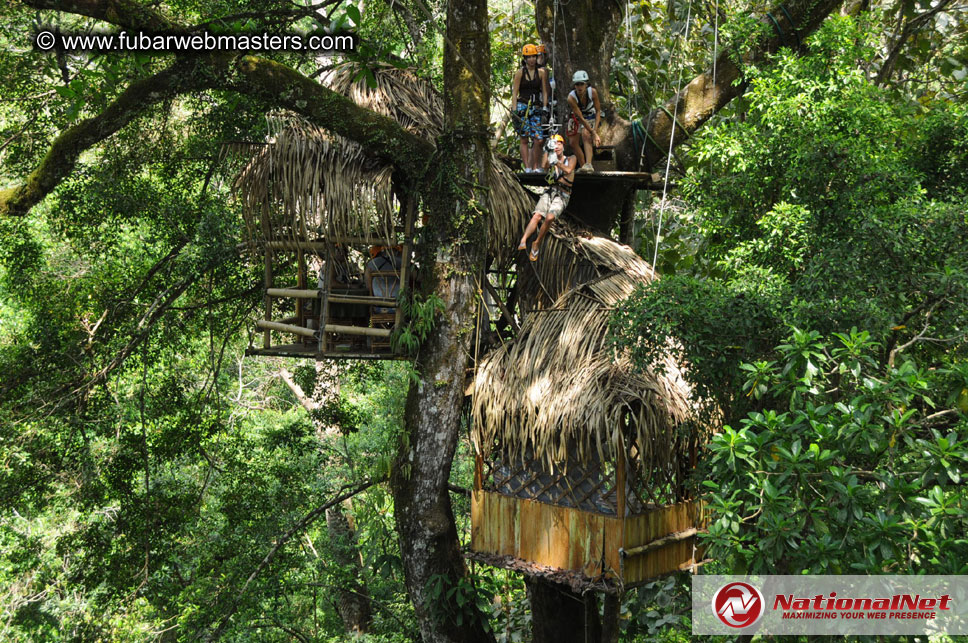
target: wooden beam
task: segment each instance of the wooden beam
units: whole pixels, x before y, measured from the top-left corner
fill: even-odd
[[[407,200],[407,212],[405,218],[405,229],[404,236],[403,253],[400,276],[400,291],[406,292],[410,267],[413,238],[413,228],[416,210],[416,200],[411,194]],[[401,328],[403,321],[403,307],[397,307],[395,314],[394,329]]]
[[[276,240],[266,242],[266,247],[275,250],[300,251],[310,251],[320,253],[325,252],[327,240],[322,240],[311,241],[297,240]],[[395,239],[389,239],[377,237],[360,237],[356,236],[338,237],[334,236],[328,240],[334,243],[368,245],[397,245],[399,242]]]
[[[388,337],[392,334],[392,329],[375,328],[327,324],[325,327],[325,332],[349,334],[362,335],[376,337]]]
[[[389,307],[397,307],[398,304],[396,299],[371,296],[355,295],[357,296],[343,295],[338,295],[334,294],[329,297],[330,302],[337,303],[342,303],[365,304],[374,306]]]
[[[319,325],[321,329],[326,327],[329,317],[329,298],[332,285],[334,270],[334,256],[332,245],[328,241],[325,245],[324,258],[324,270],[322,290],[322,299]],[[326,353],[328,346],[326,331],[321,330],[318,339],[318,353]]]
[[[618,456],[616,464],[616,514],[620,519],[624,520],[626,513],[626,453],[624,443],[624,433],[628,424],[627,414],[622,412],[622,433],[619,437],[619,445]],[[623,541],[624,539],[624,529],[623,531]]]
[[[320,290],[315,290],[296,288],[267,288],[267,294],[276,297],[288,297],[300,299],[314,299],[320,296]]]
[[[398,304],[396,299],[362,295],[348,295],[330,294],[328,298],[330,303],[347,303],[368,305],[386,307],[397,307]],[[303,299],[314,299],[319,298],[322,294],[323,290],[280,288],[271,288],[266,292],[273,297],[287,297]]]
[[[640,546],[621,550],[622,557],[630,557],[642,555],[670,544],[683,541],[694,536],[698,533],[698,529],[694,527],[682,531],[673,533]]]
[[[268,290],[272,288],[272,267],[273,253],[271,249],[267,248],[265,252],[264,281],[264,285],[266,289],[266,294],[264,299],[265,317],[265,321],[271,321],[272,311],[272,296],[268,294]],[[271,347],[270,329],[266,329],[264,333],[263,344],[263,348],[267,349]]]
[[[316,335],[314,330],[298,326],[263,320],[256,320],[256,326],[265,329],[267,333],[271,330],[275,330],[281,332],[285,332],[307,337],[313,337]]]
[[[297,284],[296,288],[301,290],[306,288],[306,276],[305,253],[301,249],[296,252],[297,264]],[[296,315],[299,320],[300,325],[304,322],[303,305],[302,298],[297,298],[295,304]]]

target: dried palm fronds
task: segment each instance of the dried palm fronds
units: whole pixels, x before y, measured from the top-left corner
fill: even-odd
[[[666,358],[664,372],[634,373],[628,359],[607,347],[606,333],[610,307],[630,294],[636,284],[652,279],[651,268],[629,248],[602,238],[562,235],[543,248],[536,272],[541,279],[557,277],[559,257],[572,277],[584,275],[585,281],[560,294],[549,308],[535,309],[527,316],[516,340],[489,354],[479,366],[474,380],[472,409],[474,424],[472,439],[478,451],[486,454],[498,444],[504,458],[524,458],[532,454],[549,465],[566,462],[569,451],[577,448],[579,459],[615,458],[621,443],[619,438],[624,414],[629,415],[627,440],[631,440],[645,468],[666,466],[680,459],[686,442],[678,437],[679,426],[691,419],[691,390],[673,359]]]
[[[340,236],[362,236],[373,233],[390,238],[399,210],[391,179],[393,167],[365,154],[355,142],[326,131],[293,114],[280,113],[269,116],[269,145],[258,147],[236,181],[236,192],[240,194],[250,238],[257,242],[270,238],[303,240],[316,238],[327,233]],[[430,84],[408,71],[389,66],[377,70],[375,88],[358,79],[355,66],[343,65],[321,78],[322,83],[347,96],[361,106],[394,119],[407,130],[435,142],[444,128],[442,101]],[[500,259],[508,256],[533,207],[533,197],[521,187],[509,169],[497,159],[492,159],[488,205],[488,234],[490,255]]]

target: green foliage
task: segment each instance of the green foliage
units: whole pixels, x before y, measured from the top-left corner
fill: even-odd
[[[444,302],[436,292],[425,295],[416,292],[409,298],[402,291],[400,301],[404,314],[408,320],[408,324],[400,329],[398,333],[393,337],[393,344],[395,349],[403,348],[409,355],[415,355],[436,324],[437,317],[445,310]]]
[[[657,364],[661,352],[670,350],[692,366],[686,376],[726,413],[743,412],[751,400],[734,394],[743,384],[738,364],[770,362],[773,346],[789,327],[812,328],[827,334],[862,326],[885,348],[883,356],[921,334],[940,341],[916,341],[909,347],[930,360],[948,361],[949,346],[963,350],[968,307],[968,226],[964,205],[964,175],[949,170],[963,158],[967,133],[964,107],[945,103],[911,104],[873,86],[857,62],[871,58],[872,35],[847,17],[827,20],[801,58],[782,51],[769,68],[746,70],[752,84],[745,97],[750,111],[744,120],[724,122],[697,135],[693,149],[696,162],[683,183],[684,199],[691,211],[677,218],[676,236],[665,240],[663,251],[685,258],[675,274],[637,292],[613,313],[613,333],[641,368]]]
[[[768,296],[754,290],[744,291],[741,284],[723,284],[714,281],[683,277],[675,279],[661,279],[647,286],[639,286],[628,299],[616,306],[611,315],[610,332],[614,345],[628,350],[635,366],[643,371],[651,367],[662,371],[663,356],[671,352],[677,361],[692,366],[685,375],[696,387],[697,398],[711,402],[704,410],[707,418],[716,414],[715,403],[729,403],[734,382],[738,379],[740,362],[751,354],[760,354],[778,339],[777,330],[779,323]]]
[[[429,580],[425,589],[426,603],[434,617],[444,622],[456,622],[459,626],[471,620],[476,620],[489,613],[492,595],[480,586],[479,579],[472,575],[465,576],[452,583],[450,576],[434,575]],[[490,631],[490,623],[484,620],[481,624],[486,631]]]
[[[968,543],[963,537],[968,523],[968,497],[961,482],[968,462],[968,414],[950,409],[938,410],[942,400],[953,398],[964,384],[964,363],[957,369],[925,369],[912,360],[884,369],[877,361],[878,346],[866,332],[853,331],[825,338],[818,333],[796,331],[777,348],[778,362],[743,366],[751,376],[744,388],[767,401],[762,412],[754,412],[714,436],[704,460],[705,498],[711,513],[708,533],[704,536],[710,555],[723,561],[732,573],[919,573],[964,574]]]

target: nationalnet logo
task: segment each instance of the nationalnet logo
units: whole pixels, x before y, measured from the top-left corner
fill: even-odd
[[[813,576],[705,576],[693,576],[693,634],[751,633],[776,635],[797,634],[839,635],[968,634],[968,576]]]
[[[721,622],[732,628],[745,628],[755,625],[764,614],[764,599],[762,593],[754,586],[745,582],[732,582],[722,586],[716,593],[712,600],[712,607],[713,611]]]

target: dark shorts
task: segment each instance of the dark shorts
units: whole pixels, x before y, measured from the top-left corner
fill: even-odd
[[[541,125],[541,117],[537,114],[537,110],[533,104],[529,111],[527,103],[518,102],[517,105],[516,113],[520,120],[515,129],[519,137],[524,138],[535,138],[540,140],[544,138],[544,132]]]

